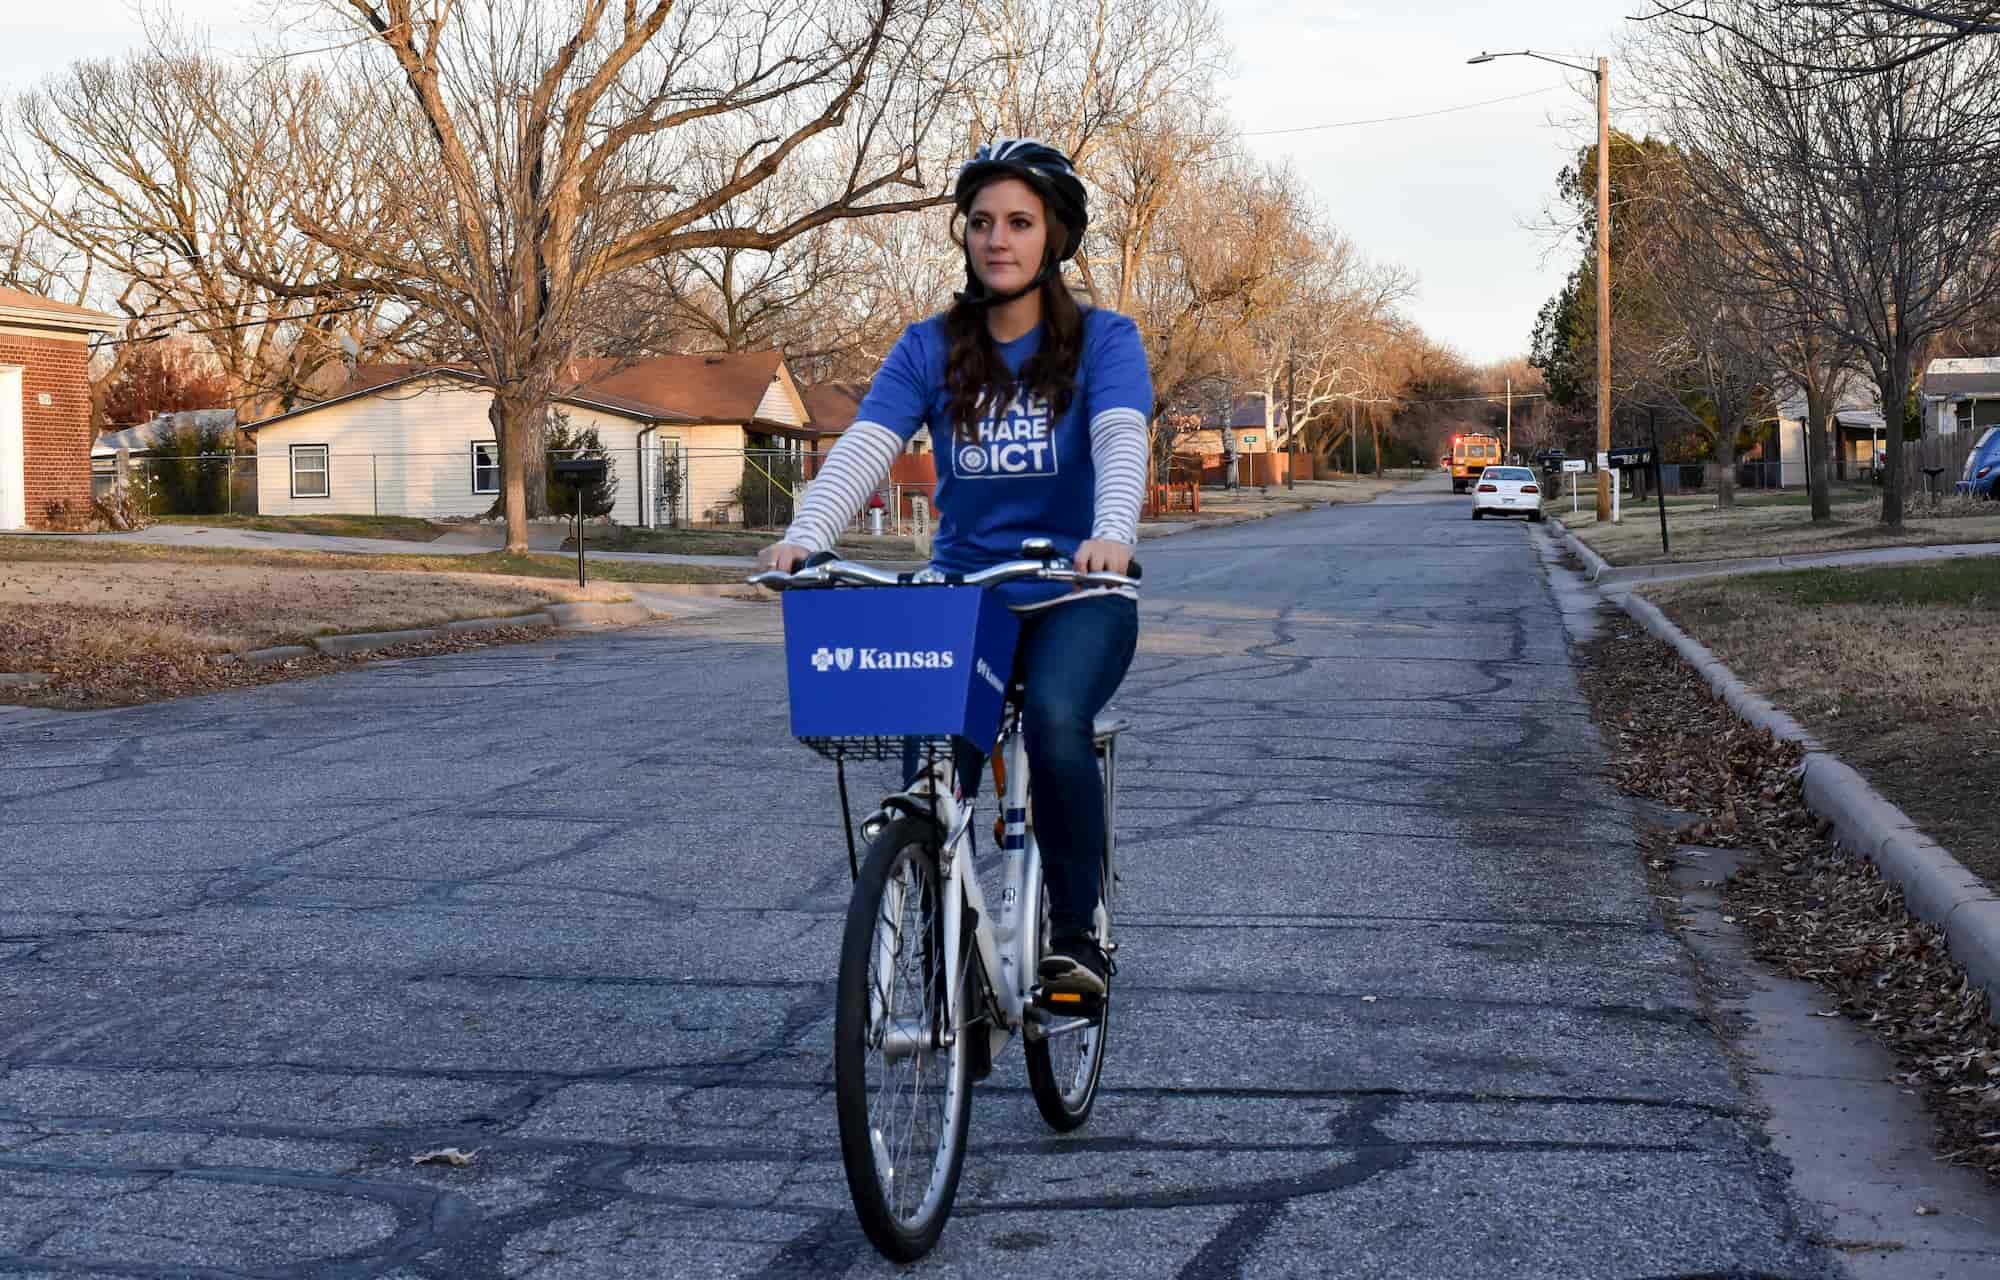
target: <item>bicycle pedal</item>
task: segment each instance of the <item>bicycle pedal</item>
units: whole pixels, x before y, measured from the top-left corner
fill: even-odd
[[[1104,1011],[1106,996],[1072,991],[1049,991],[1038,986],[1032,995],[1036,1006],[1053,1015],[1065,1017],[1084,1017],[1095,1021],[1101,1018]]]

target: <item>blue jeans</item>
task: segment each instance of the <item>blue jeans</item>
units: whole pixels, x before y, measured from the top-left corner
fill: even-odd
[[[1138,628],[1136,604],[1127,598],[1099,596],[1024,614],[1014,665],[1026,688],[1021,721],[1032,781],[1033,820],[1050,902],[1053,933],[1088,932],[1101,892],[1106,839],[1104,786],[1094,749],[1094,718],[1108,704],[1134,659]],[[977,795],[984,770],[984,755],[961,740],[954,751],[960,784],[967,800]],[[905,778],[913,778],[918,766],[913,742],[905,757]]]

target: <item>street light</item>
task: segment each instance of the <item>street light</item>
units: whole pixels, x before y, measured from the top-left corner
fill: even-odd
[[[1529,50],[1482,54],[1467,60],[1469,65],[1477,65],[1512,56],[1529,57],[1595,76],[1597,95],[1598,135],[1597,152],[1597,259],[1598,453],[1603,455],[1610,447],[1611,388],[1610,383],[1610,323],[1608,58],[1599,57],[1594,68]],[[1599,468],[1597,491],[1597,517],[1600,522],[1611,519],[1609,472]]]

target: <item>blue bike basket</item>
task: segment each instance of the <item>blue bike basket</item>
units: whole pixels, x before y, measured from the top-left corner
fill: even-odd
[[[939,586],[793,590],[782,596],[792,734],[828,757],[895,754],[906,738],[965,738],[983,751],[990,750],[997,736],[1019,628],[1018,618],[995,596],[980,588]]]

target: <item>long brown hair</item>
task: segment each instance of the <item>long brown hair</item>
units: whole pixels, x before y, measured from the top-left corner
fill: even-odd
[[[949,341],[945,378],[954,438],[975,441],[980,420],[1002,411],[1023,390],[1048,401],[1052,423],[1061,417],[1074,399],[1076,376],[1081,357],[1083,318],[1081,309],[1062,281],[1056,256],[1061,242],[1052,235],[1044,252],[1045,280],[1041,287],[1043,337],[1038,349],[1024,364],[1017,379],[1009,370],[987,325],[990,308],[967,301],[962,294],[946,314],[945,329]],[[1051,217],[1052,226],[1062,225]]]

